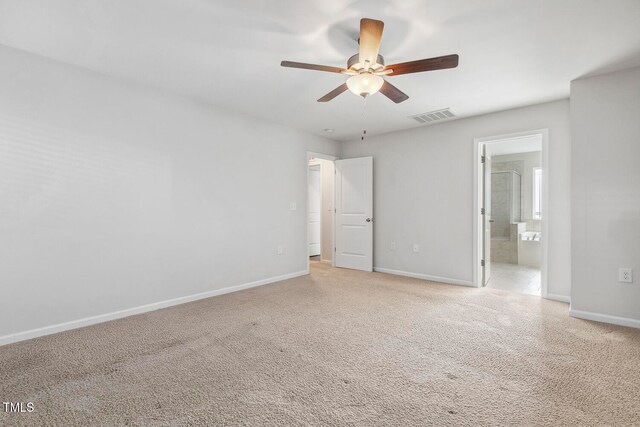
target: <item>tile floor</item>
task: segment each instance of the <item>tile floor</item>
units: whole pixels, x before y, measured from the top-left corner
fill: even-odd
[[[532,267],[522,266],[515,264],[491,262],[491,274],[490,279],[486,286],[489,288],[501,289],[519,293],[537,295],[541,295],[541,274],[540,269]]]

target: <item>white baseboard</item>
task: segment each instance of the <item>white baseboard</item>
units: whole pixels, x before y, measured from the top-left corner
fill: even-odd
[[[569,315],[576,318],[617,325],[635,328],[640,328],[640,320],[609,315],[578,310],[570,309],[569,311]]]
[[[546,297],[546,299],[554,300],[557,301],[561,302],[570,303],[570,298],[571,297],[557,294],[550,294],[548,293]]]
[[[0,337],[0,346],[21,341],[65,331],[130,316],[190,302],[211,297],[234,292],[264,285],[297,277],[309,274],[308,270],[273,277],[252,282],[181,297],[126,309],[71,321],[11,334]]]
[[[390,269],[378,267],[374,267],[373,270],[377,272],[385,273],[390,274],[408,277],[437,282],[456,285],[466,286],[471,287],[475,287],[474,282],[448,278],[447,277],[435,276],[409,272]]]

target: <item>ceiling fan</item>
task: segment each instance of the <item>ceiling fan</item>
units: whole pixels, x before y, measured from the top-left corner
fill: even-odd
[[[404,101],[410,97],[381,77],[452,68],[457,67],[459,58],[456,54],[389,65],[385,65],[384,59],[379,53],[380,43],[384,26],[383,22],[378,20],[363,18],[360,22],[359,52],[348,59],[347,68],[343,68],[287,61],[282,61],[280,66],[337,73],[350,76],[346,82],[319,99],[318,102],[328,102],[348,89],[355,94],[365,97],[379,91],[394,102],[399,103]]]

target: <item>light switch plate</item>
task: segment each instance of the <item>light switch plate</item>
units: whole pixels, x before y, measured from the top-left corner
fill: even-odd
[[[297,210],[297,206],[296,202],[291,202],[290,205],[289,209],[292,211],[296,211]]]

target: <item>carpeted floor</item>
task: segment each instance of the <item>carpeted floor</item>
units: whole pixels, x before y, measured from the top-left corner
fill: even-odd
[[[494,289],[472,289],[380,274],[336,269],[314,262],[312,275],[16,344],[0,347],[0,401],[34,402],[34,413],[0,413],[0,424],[65,425],[400,425],[404,426],[427,425],[640,425],[640,331],[569,318],[566,304]]]

